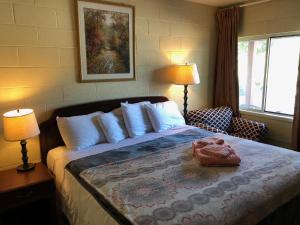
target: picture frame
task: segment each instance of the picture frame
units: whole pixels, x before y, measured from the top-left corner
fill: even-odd
[[[88,0],[76,0],[76,6],[78,42],[78,50],[80,57],[80,82],[96,82],[119,81],[128,81],[136,79],[135,74],[135,26],[135,7],[131,5],[122,4],[104,1]]]

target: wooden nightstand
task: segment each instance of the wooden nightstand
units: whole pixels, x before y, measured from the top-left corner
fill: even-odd
[[[56,225],[57,218],[56,217],[56,209],[55,186],[53,177],[50,174],[47,168],[42,163],[38,163],[34,170],[26,172],[18,172],[14,169],[0,172],[0,224],[3,225],[20,225],[18,224],[27,225],[27,224],[34,225]]]

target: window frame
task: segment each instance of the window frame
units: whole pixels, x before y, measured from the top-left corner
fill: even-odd
[[[300,37],[300,33],[298,32],[289,32],[291,33],[281,34],[264,35],[254,36],[240,37],[238,38],[238,42],[243,41],[249,41],[266,40],[267,42],[267,46],[265,60],[264,78],[263,83],[263,84],[262,105],[261,110],[255,109],[243,109],[239,108],[240,111],[245,112],[250,112],[275,116],[290,118],[294,118],[294,115],[283,113],[279,113],[268,111],[266,110],[267,90],[267,85],[269,72],[270,48],[271,40],[277,38],[285,38],[297,36]]]

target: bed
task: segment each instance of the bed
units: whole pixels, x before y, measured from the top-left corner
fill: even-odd
[[[154,103],[167,101],[167,97],[157,96],[110,100],[84,104],[57,109],[48,120],[40,125],[40,141],[42,162],[46,164],[55,177],[57,189],[61,198],[61,209],[72,225],[131,224],[181,224],[218,225],[225,224],[232,225],[273,224],[300,224],[300,204],[299,200],[300,188],[300,153],[277,147],[246,140],[221,134],[214,134],[201,129],[188,126],[182,126],[159,133],[151,133],[135,138],[128,138],[116,144],[100,144],[81,151],[69,151],[65,148],[57,127],[56,116],[71,116],[91,113],[97,111],[108,112],[119,107],[121,102],[137,103],[143,101]],[[242,158],[242,164],[238,167],[201,167],[192,155],[191,144],[192,140],[215,136],[223,139],[233,147]]]

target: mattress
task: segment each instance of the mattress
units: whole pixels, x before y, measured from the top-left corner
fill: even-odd
[[[49,151],[47,157],[47,163],[48,167],[55,176],[57,189],[60,194],[61,198],[62,210],[72,225],[111,225],[118,224],[109,213],[99,205],[99,204],[90,194],[65,168],[68,163],[74,160],[101,153],[111,150],[140,143],[162,137],[182,132],[192,128],[189,126],[185,126],[183,127],[179,127],[159,133],[149,133],[145,135],[133,138],[129,138],[115,144],[107,143],[99,144],[83,150],[77,151],[70,151],[64,146],[57,147]]]
[[[220,134],[214,134],[186,126],[161,133],[150,133],[141,137],[125,140],[117,144],[101,144],[82,151],[71,152],[62,147],[57,148],[50,151],[47,158],[49,168],[55,174],[57,186],[63,201],[63,209],[70,222],[75,225],[118,224],[200,224],[213,225],[217,224],[240,225],[252,225],[257,223],[281,206],[300,194],[300,154],[289,150]],[[240,167],[213,167],[209,168],[200,166],[198,162],[192,157],[191,142],[195,139],[207,136],[215,136],[223,139],[231,145],[241,157],[242,161]]]

